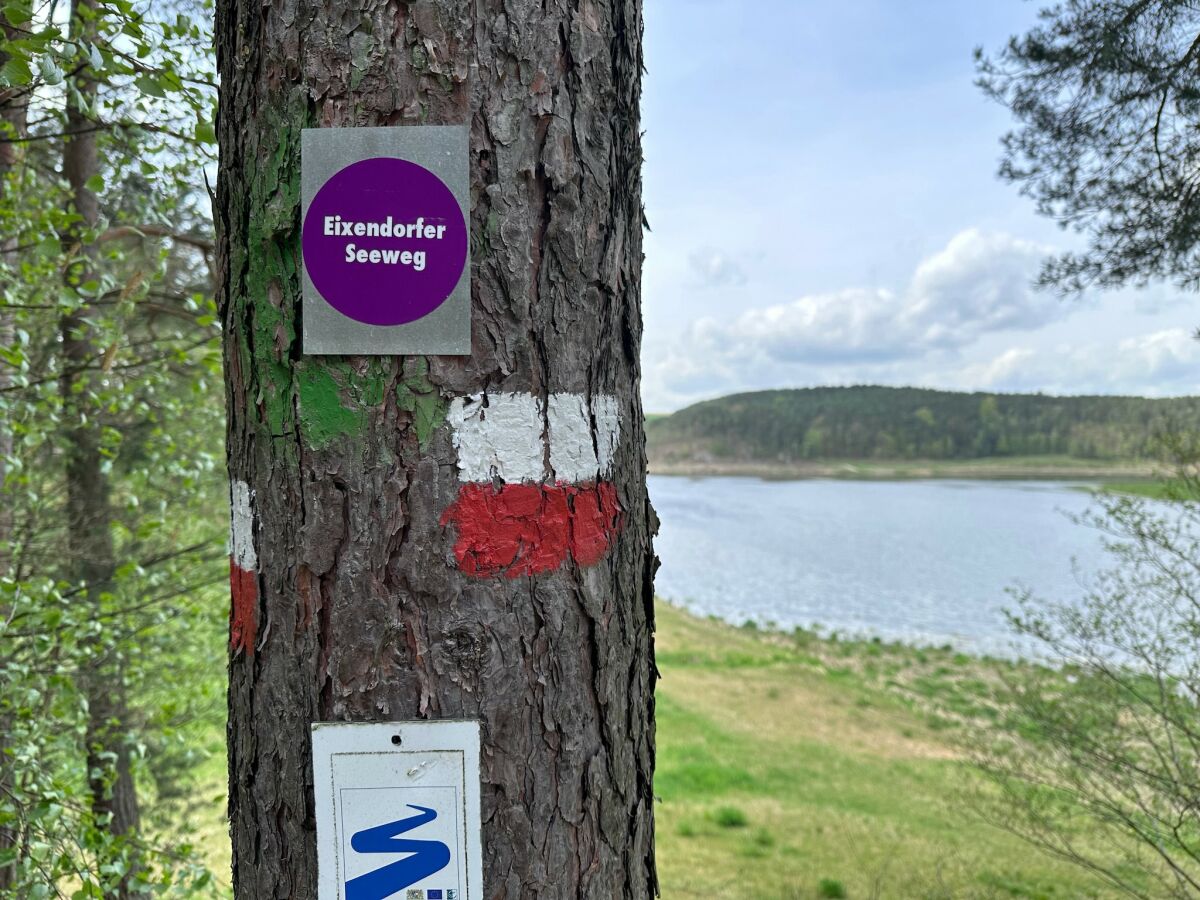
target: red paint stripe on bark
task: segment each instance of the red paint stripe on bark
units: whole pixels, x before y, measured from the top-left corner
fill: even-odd
[[[232,652],[245,651],[248,656],[253,656],[257,630],[258,596],[257,573],[239,567],[231,561],[230,574],[231,594],[230,645]]]
[[[457,499],[443,514],[442,525],[453,524],[459,533],[453,549],[461,569],[467,574],[480,577],[502,575],[511,578],[555,570],[570,558],[584,566],[594,565],[604,557],[621,525],[621,513],[615,486],[607,481],[596,484],[539,485],[523,483],[503,485],[498,492],[490,484],[470,483],[462,486]]]

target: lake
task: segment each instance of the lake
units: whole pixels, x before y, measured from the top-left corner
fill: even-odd
[[[1068,518],[1089,508],[1093,500],[1079,485],[1050,482],[932,480],[892,482],[827,480],[767,481],[751,478],[693,478],[650,476],[648,490],[662,523],[654,546],[662,562],[656,578],[656,594],[694,612],[741,624],[749,620],[785,628],[819,626],[820,630],[936,644],[949,643],[966,650],[1009,655],[1016,649],[1002,611],[1015,605],[1006,588],[1027,586],[1046,599],[1071,600],[1083,593],[1071,559],[1085,576],[1109,563],[1097,532]]]

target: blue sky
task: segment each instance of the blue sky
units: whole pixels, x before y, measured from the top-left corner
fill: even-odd
[[[736,390],[821,384],[885,383],[962,389],[1169,395],[1200,392],[1200,345],[1189,337],[1200,321],[1200,302],[1167,286],[1066,300],[1029,286],[1043,256],[1078,239],[1035,215],[1031,203],[996,178],[1000,139],[1011,119],[974,86],[973,47],[993,48],[1033,23],[1038,6],[1021,0],[908,0],[839,0],[833,3],[787,0],[646,0],[645,152],[644,195],[649,223],[643,286],[645,407],[656,413]]]

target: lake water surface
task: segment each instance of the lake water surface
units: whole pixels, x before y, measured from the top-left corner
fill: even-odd
[[[689,478],[650,476],[650,495],[662,523],[655,547],[662,562],[656,581],[657,595],[701,614],[714,615],[739,625],[748,620],[788,627],[820,625],[822,629],[925,643],[948,643],[972,651],[1009,654],[1015,650],[1002,610],[1015,606],[1005,589],[1025,585],[1047,599],[1071,600],[1082,593],[1071,559],[1083,574],[1093,573],[1108,563],[1097,532],[1068,518],[1089,508],[1091,497],[1077,485],[1045,482],[931,480],[894,482],[824,480],[766,481],[750,478]]]

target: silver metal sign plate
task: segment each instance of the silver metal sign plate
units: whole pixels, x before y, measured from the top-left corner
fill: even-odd
[[[464,125],[303,129],[301,148],[303,335],[303,350],[306,354],[379,355],[419,354],[468,355],[470,351],[470,198],[468,161],[469,131]],[[439,196],[456,200],[463,219],[453,227],[465,228],[466,252],[460,275],[447,296],[435,309],[403,324],[383,324],[357,319],[339,309],[338,284],[364,275],[374,280],[369,289],[353,289],[359,296],[350,302],[388,302],[390,294],[423,290],[411,283],[413,264],[406,265],[345,255],[351,244],[369,254],[368,248],[427,250],[430,270],[423,272],[426,284],[450,249],[442,234],[429,226],[447,219],[417,220],[429,205],[423,202],[388,224],[388,237],[361,237],[333,222],[333,236],[325,224],[325,213],[342,212],[340,200],[330,206],[330,196],[341,197],[352,210],[356,206],[347,187],[365,195],[405,194],[412,184],[407,178],[346,178],[349,166],[379,159],[412,162],[433,175],[449,193],[439,192]],[[390,240],[392,229],[406,223],[416,229],[416,241]],[[314,260],[314,236],[320,236],[337,254]],[[377,202],[370,222],[363,224],[377,228],[384,217]],[[309,223],[309,211],[318,196],[318,215]],[[326,298],[314,282],[314,275],[325,284]]]
[[[319,900],[482,900],[479,723],[471,721],[422,721],[418,722],[349,724],[317,723],[311,726],[319,869]]]

